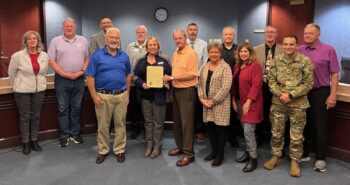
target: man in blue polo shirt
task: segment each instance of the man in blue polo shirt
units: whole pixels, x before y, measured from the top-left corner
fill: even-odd
[[[128,94],[129,94],[131,79],[131,71],[129,58],[126,53],[118,49],[120,42],[120,29],[113,27],[107,30],[106,35],[106,47],[96,51],[92,56],[86,71],[86,77],[89,90],[95,105],[96,115],[98,123],[98,136],[97,140],[98,146],[98,155],[96,159],[96,163],[99,164],[104,161],[109,152],[109,127],[111,118],[114,117],[115,135],[113,151],[117,158],[117,162],[121,163],[125,160],[126,130],[125,123],[127,107],[129,100]]]

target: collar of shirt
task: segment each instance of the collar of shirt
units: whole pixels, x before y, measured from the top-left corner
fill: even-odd
[[[316,43],[312,46],[308,46],[307,44],[306,48],[307,50],[311,50],[318,49],[316,50],[320,49],[320,48],[322,44],[320,41],[316,41]]]
[[[104,47],[103,50],[104,54],[109,55],[113,56],[108,52],[108,51],[107,47]],[[120,53],[120,49],[117,49],[116,55],[114,56],[118,56]]]
[[[189,39],[187,39],[187,43],[189,44],[193,42],[193,44],[197,43],[197,38],[193,41],[192,41]]]
[[[179,54],[182,54],[183,53],[189,48],[191,47],[187,44],[186,45],[182,50],[178,50],[180,49],[178,47],[176,52]]]
[[[65,41],[69,43],[73,43],[76,39],[77,38],[75,34],[74,38],[70,39],[67,38],[63,35],[64,42]]]
[[[292,57],[289,57],[285,54],[283,54],[282,61],[283,61],[288,64],[291,63],[297,62],[301,61],[301,56],[296,52],[295,52]]]
[[[23,49],[27,52],[26,53],[30,54],[28,48],[25,48]],[[40,54],[42,50],[39,48],[37,50],[38,55],[39,54]]]
[[[145,40],[143,44],[140,44],[136,41],[135,40],[134,47],[136,47],[141,49],[145,47],[146,47],[147,40]]]
[[[265,48],[268,49],[275,49],[276,45],[276,43],[273,43],[275,44],[271,46],[271,47],[265,43]]]

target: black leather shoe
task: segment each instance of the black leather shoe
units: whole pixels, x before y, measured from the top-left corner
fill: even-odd
[[[30,144],[28,143],[23,143],[22,146],[23,151],[22,149],[23,154],[27,154],[26,155],[30,153],[31,153],[31,151]]]
[[[216,156],[211,165],[213,167],[217,167],[221,165],[224,159],[224,157],[223,156],[219,156],[218,154],[217,158]]]
[[[245,151],[247,152],[243,152],[245,153],[240,157],[235,160],[236,162],[241,163],[247,162],[250,158],[249,152]]]
[[[40,152],[42,151],[42,149],[39,145],[37,141],[32,141],[30,142],[31,146],[31,149],[35,151]]]
[[[204,156],[204,160],[205,162],[210,161],[215,159],[216,155],[215,156],[214,152],[211,152],[210,154],[205,157]]]
[[[246,172],[251,172],[255,169],[257,168],[257,159],[255,158],[250,158],[250,159],[243,169],[243,172],[248,173]]]

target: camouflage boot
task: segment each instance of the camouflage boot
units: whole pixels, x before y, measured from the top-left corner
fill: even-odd
[[[277,166],[280,162],[280,158],[278,156],[274,156],[274,154],[271,159],[268,161],[264,163],[264,168],[268,170],[271,170]]]
[[[290,174],[291,176],[296,177],[300,177],[301,175],[301,171],[299,165],[299,163],[295,160],[292,159],[291,161]]]

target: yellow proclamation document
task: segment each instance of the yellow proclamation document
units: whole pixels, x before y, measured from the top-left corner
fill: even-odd
[[[163,71],[164,71],[162,66],[147,66],[147,85],[152,88],[162,88],[163,86]]]

